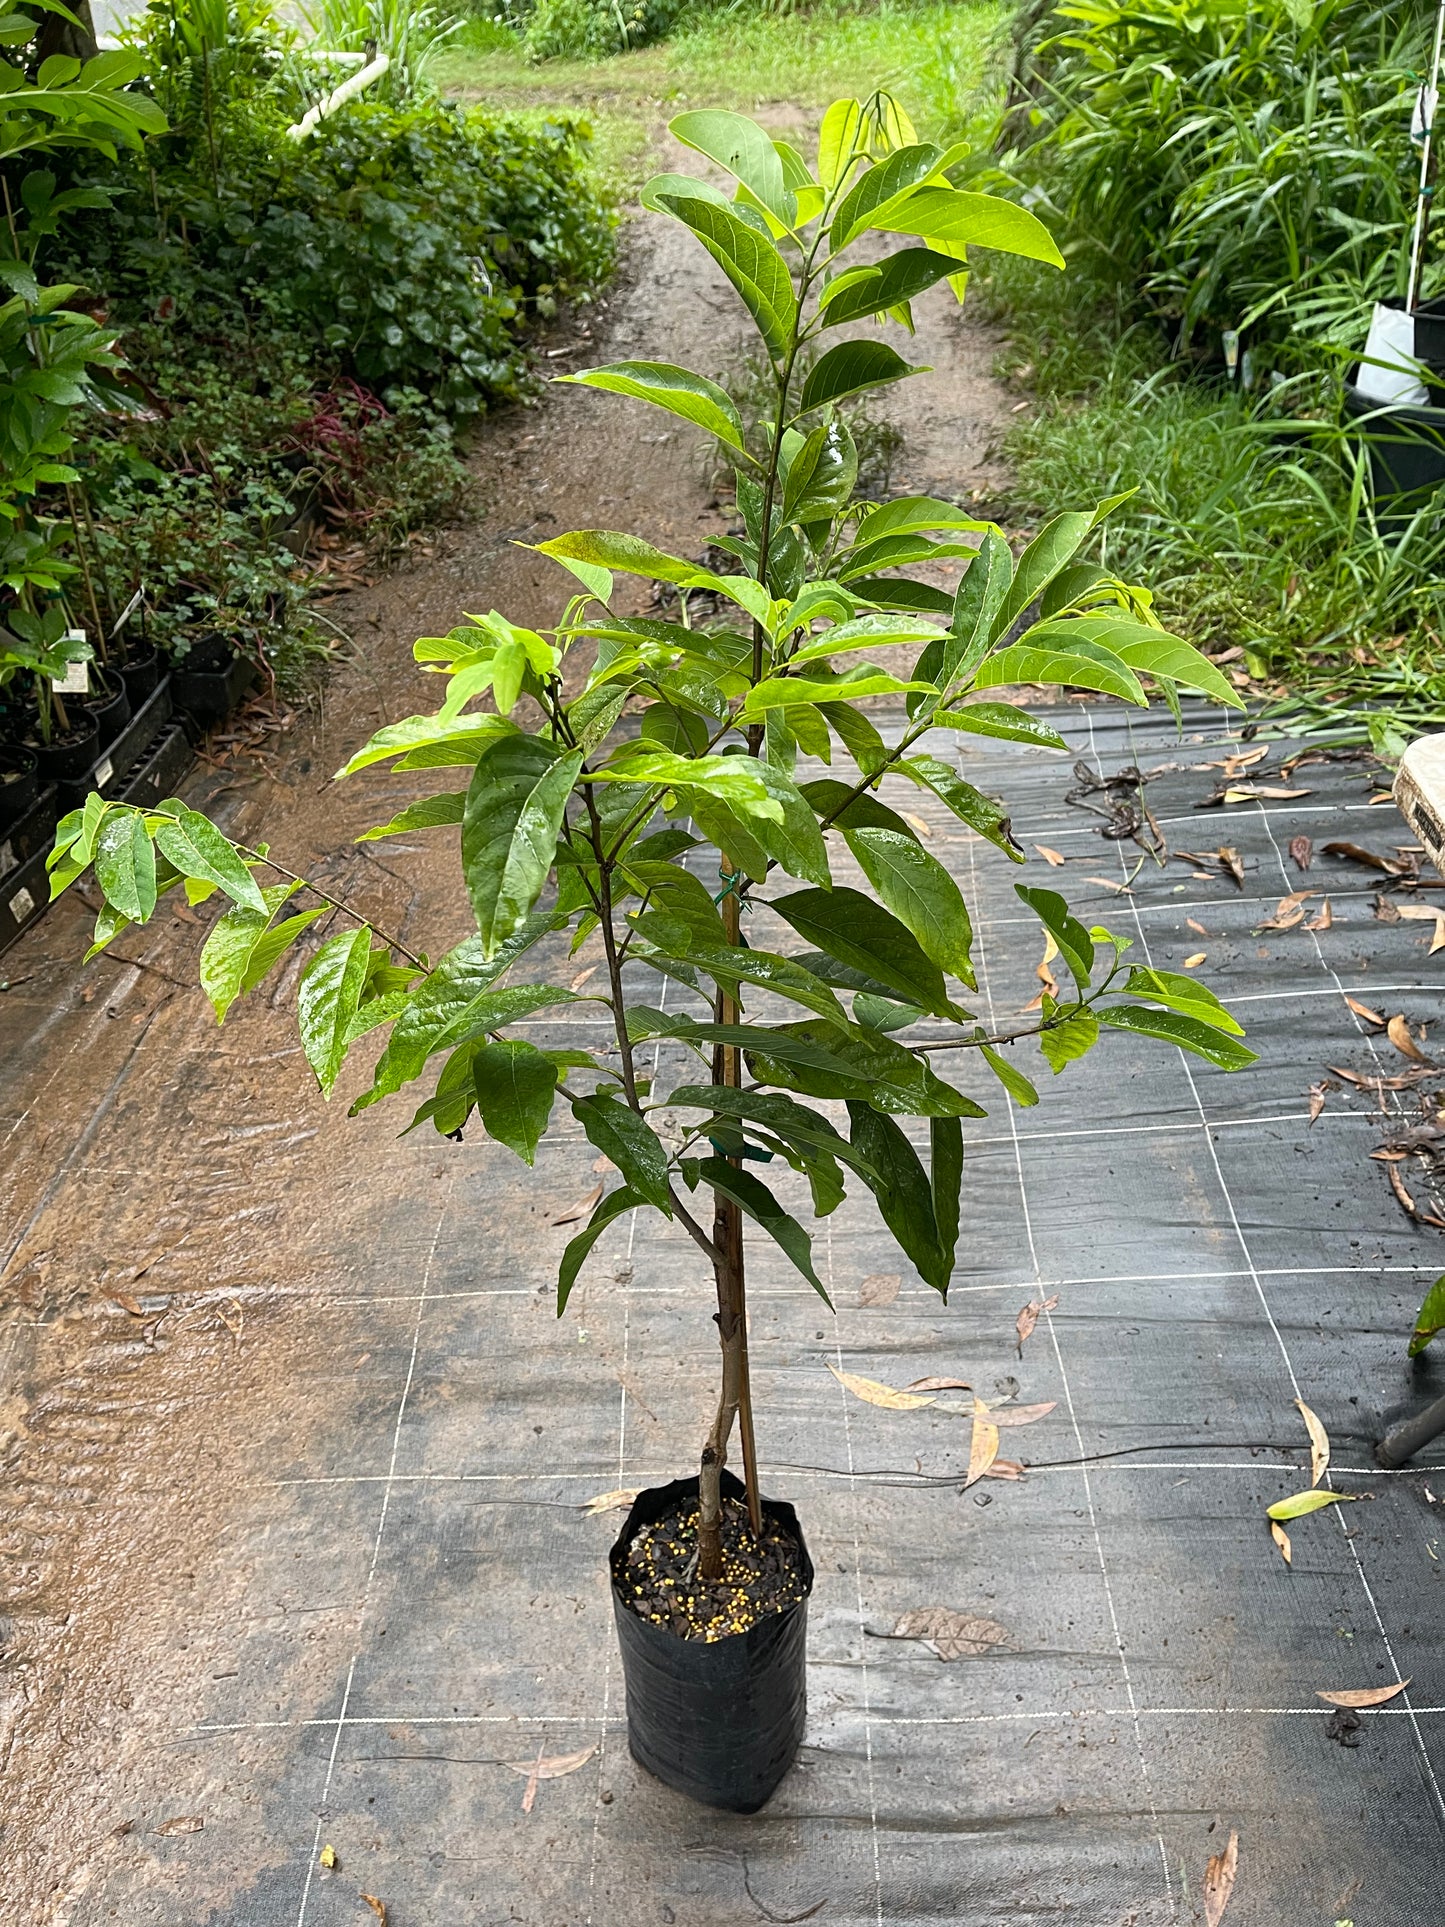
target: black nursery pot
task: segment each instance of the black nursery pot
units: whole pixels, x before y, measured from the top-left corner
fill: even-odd
[[[20,745],[0,745],[0,831],[7,829],[21,818],[34,803],[39,793],[38,763],[34,752]]]
[[[133,646],[125,661],[119,665],[119,674],[125,686],[133,714],[156,689],[160,673],[160,658],[153,646],[137,644]]]
[[[803,1736],[806,1711],[806,1598],[781,1613],[770,1615],[747,1632],[710,1643],[682,1638],[636,1615],[617,1588],[633,1536],[681,1500],[697,1500],[698,1480],[694,1477],[641,1491],[609,1556],[613,1600],[626,1688],[629,1746],[634,1759],[663,1783],[706,1806],[752,1814],[767,1802],[791,1766]],[[807,1592],[815,1574],[793,1507],[764,1499],[763,1511],[797,1539]],[[724,1498],[743,1499],[744,1485],[724,1470],[721,1485]]]
[[[114,741],[131,717],[131,705],[126,686],[120,678],[107,668],[97,672],[93,694],[83,700],[82,706],[95,720],[97,730],[96,749],[101,752]]]
[[[55,735],[49,744],[37,744],[34,750],[39,766],[42,782],[79,782],[87,776],[98,756],[97,724],[95,714],[78,706],[71,711],[71,728],[63,735]]]

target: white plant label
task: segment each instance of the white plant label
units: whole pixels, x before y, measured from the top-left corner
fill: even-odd
[[[97,788],[102,788],[110,781],[114,771],[113,760],[107,757],[95,766],[93,780]]]
[[[0,844],[0,877],[4,877],[12,870],[18,867],[18,861],[15,856],[12,842],[8,840]]]
[[[23,887],[9,901],[8,908],[12,917],[17,924],[23,924],[35,911],[35,901],[30,891]]]
[[[83,695],[89,693],[90,686],[89,673],[90,666],[88,660],[79,660],[68,663],[64,676],[52,678],[52,686],[55,692],[62,695]]]

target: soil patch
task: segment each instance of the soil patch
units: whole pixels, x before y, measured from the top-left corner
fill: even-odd
[[[679,1501],[658,1519],[639,1528],[630,1545],[618,1587],[625,1602],[639,1616],[684,1638],[710,1643],[745,1632],[769,1616],[785,1612],[807,1596],[803,1565],[797,1539],[775,1518],[765,1513],[761,1537],[754,1535],[744,1502],[730,1498],[723,1502],[721,1578],[711,1583],[698,1576],[698,1504],[692,1500]]]

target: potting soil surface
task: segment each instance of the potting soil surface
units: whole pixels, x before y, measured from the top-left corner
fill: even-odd
[[[1434,921],[1376,913],[1382,874],[1322,847],[1341,840],[1393,857],[1410,835],[1360,762],[1311,762],[1261,785],[1293,794],[1199,808],[1240,743],[1216,711],[1170,721],[1086,703],[1062,709],[1070,756],[950,737],[931,746],[1009,802],[1031,865],[1021,873],[918,793],[910,807],[974,904],[982,1018],[1007,1029],[1039,991],[1040,928],[1012,891],[1018,875],[1052,884],[1158,966],[1195,969],[1242,1017],[1259,1062],[1228,1077],[1168,1046],[1118,1035],[1053,1079],[1029,1045],[1015,1055],[1045,1086],[1038,1109],[1014,1110],[963,1072],[991,1115],[969,1125],[960,1258],[947,1305],[914,1276],[859,1199],[816,1226],[815,1253],[836,1317],[766,1241],[751,1244],[752,1363],[765,1491],[797,1504],[815,1561],[807,1744],[772,1804],[749,1820],[698,1809],[630,1762],[604,1561],[630,1491],[691,1469],[715,1383],[711,1289],[681,1231],[652,1216],[618,1220],[597,1246],[563,1323],[554,1319],[554,1267],[598,1183],[594,1152],[561,1109],[530,1173],[475,1131],[459,1146],[324,1112],[275,1013],[239,1010],[218,1036],[197,996],[131,973],[110,1025],[17,1032],[23,988],[7,1003],[9,1088],[33,1091],[11,1143],[34,1142],[61,1043],[89,1037],[90,1121],[61,1117],[14,1265],[11,1362],[86,1346],[25,1416],[13,1524],[29,1563],[12,1588],[6,1865],[19,1879],[59,1831],[84,1847],[15,1921],[214,1927],[352,1927],[385,1915],[392,1927],[704,1927],[811,1918],[859,1927],[1070,1921],[1100,1926],[1204,1920],[1206,1863],[1238,1835],[1228,1927],[1440,1927],[1445,1732],[1441,1618],[1445,1453],[1386,1475],[1371,1460],[1386,1415],[1442,1390],[1439,1364],[1404,1360],[1416,1308],[1445,1251],[1370,1152],[1417,1115],[1432,1079],[1349,1001],[1438,1035]],[[1238,862],[1150,861],[1067,795],[1076,758],[1103,773],[1142,764],[1151,812],[1172,849],[1234,851]],[[966,1392],[895,1410],[856,1395],[844,1373],[894,1387],[958,1377],[999,1405],[1004,1474],[963,1487],[971,1445]],[[1292,1565],[1270,1538],[1264,1508],[1311,1483],[1303,1401],[1328,1432],[1335,1506],[1291,1523]],[[95,1565],[63,1575],[33,1547],[87,1493]],[[899,1622],[935,1607],[996,1625],[948,1661]],[[1344,1719],[1317,1695],[1404,1680],[1405,1692]],[[585,1004],[537,1034],[606,1045]],[[1423,1163],[1393,1167],[1417,1213],[1438,1211]],[[39,1772],[49,1777],[56,1826],[26,1831]],[[80,934],[80,911],[47,927],[57,955]],[[653,1045],[659,1091],[691,1072]],[[1393,888],[1384,913],[1445,898]],[[131,1553],[105,1567],[124,1519]],[[88,1263],[89,1301],[64,1289]]]

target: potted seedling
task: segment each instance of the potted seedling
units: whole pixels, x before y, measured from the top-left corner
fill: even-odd
[[[930,750],[944,731],[1063,749],[1055,730],[990,693],[1020,683],[1074,686],[1143,705],[1145,681],[1237,706],[1231,685],[1195,649],[1157,626],[1146,594],[1078,557],[1105,509],[1059,515],[1015,558],[999,529],[933,497],[856,501],[856,455],[839,403],[915,372],[873,329],[943,279],[962,297],[965,249],[984,245],[1062,265],[1045,228],[1021,206],[951,186],[952,152],[918,140],[891,99],[830,107],[813,164],[740,115],[686,112],[672,132],[735,179],[735,194],[680,174],[652,181],[645,202],[690,229],[733,284],[758,330],[774,387],[769,421],[750,447],[734,399],[711,378],[666,364],[629,360],[568,378],[660,407],[711,435],[735,471],[744,533],[722,545],[736,568],[711,571],[623,532],[576,530],[541,544],[577,588],[549,630],[522,628],[495,611],[415,646],[420,665],[447,678],[441,706],[381,728],[342,771],[455,769],[462,782],[408,806],[367,835],[457,834],[475,929],[442,933],[435,961],[176,800],[143,810],[94,798],[62,823],[51,859],[55,894],[92,866],[104,897],[94,943],[148,919],[164,892],[231,899],[206,941],[199,970],[219,1017],[304,942],[297,1011],[304,1052],[327,1096],[354,1054],[372,1066],[352,1113],[438,1072],[415,1117],[454,1139],[481,1129],[529,1163],[556,1107],[563,1104],[619,1175],[560,1259],[559,1314],[598,1238],[627,1212],[656,1211],[684,1230],[715,1283],[720,1396],[694,1475],[639,1498],[610,1557],[634,1754],[660,1778],[705,1802],[750,1812],[770,1796],[802,1735],[804,1620],[812,1572],[794,1512],[760,1493],[748,1366],[745,1234],[766,1236],[821,1294],[805,1216],[831,1213],[851,1185],[867,1189],[921,1280],[946,1295],[959,1231],[964,1117],[982,1117],[978,1083],[1030,1105],[1037,1093],[1011,1048],[1027,1037],[1055,1073],[1114,1030],[1164,1040],[1230,1069],[1252,1061],[1237,1022],[1197,979],[1128,964],[1126,939],[1083,926],[1053,889],[1017,886],[1062,956],[1061,984],[1012,1035],[991,1035],[965,1008],[974,983],[969,912],[957,884],[894,805],[922,790],[1017,862],[1006,813]],[[524,1034],[534,1014],[589,1000],[605,1007],[612,1042],[600,1052],[553,1048]],[[614,612],[618,573],[681,591],[681,620]],[[661,1037],[692,1053],[695,1068],[671,1090],[650,1088],[638,1046]],[[602,989],[567,990],[567,942],[601,951]],[[904,573],[941,560],[967,565],[954,595]],[[726,613],[709,627],[686,622],[691,591]],[[868,650],[912,650],[906,674],[870,664]],[[883,730],[865,707],[879,695],[905,699]],[[665,1142],[655,1114],[663,1107],[685,1124]],[[800,1216],[788,1171],[812,1201]]]

